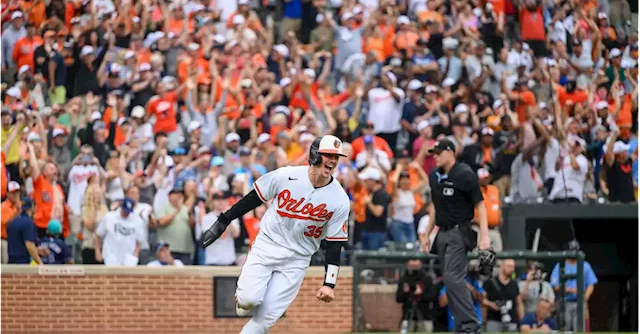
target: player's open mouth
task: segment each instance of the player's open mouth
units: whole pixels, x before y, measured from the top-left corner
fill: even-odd
[[[336,164],[332,162],[329,162],[324,164],[324,167],[330,171],[330,172],[335,168]]]

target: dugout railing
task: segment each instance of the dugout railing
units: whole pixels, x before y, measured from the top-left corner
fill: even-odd
[[[395,272],[396,277],[401,276],[409,259],[421,259],[426,269],[435,269],[438,265],[436,255],[409,251],[390,251],[382,252],[357,250],[351,253],[350,261],[353,268],[353,289],[352,308],[353,316],[352,331],[357,332],[373,330],[377,328],[368,328],[360,321],[364,319],[363,312],[363,306],[369,307],[373,305],[362,305],[361,290],[361,285],[365,282],[365,278],[361,277],[363,270],[379,270]],[[566,280],[577,279],[577,327],[574,332],[584,332],[585,327],[584,286],[584,270],[585,254],[581,251],[536,252],[528,251],[505,251],[496,254],[498,259],[531,260],[536,260],[540,261],[551,260],[559,261],[560,277],[560,283],[557,301],[559,315],[558,320],[559,328],[563,328],[564,324],[566,304]],[[565,259],[577,259],[577,271],[575,275],[565,275]],[[469,253],[469,260],[477,258],[477,253]],[[384,309],[385,305],[379,305],[379,307]]]

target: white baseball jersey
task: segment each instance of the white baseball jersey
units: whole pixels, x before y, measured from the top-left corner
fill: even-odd
[[[350,210],[349,198],[337,180],[333,179],[328,185],[318,188],[314,187],[309,178],[309,166],[282,167],[261,177],[254,183],[254,187],[259,197],[265,202],[274,201],[261,220],[260,231],[276,243],[303,255],[311,256],[319,249],[321,240],[325,239],[329,241],[348,241],[348,217]]]
[[[118,265],[125,266],[136,265],[138,260],[133,254],[137,243],[143,243],[142,231],[143,221],[139,216],[133,213],[126,218],[121,217],[120,209],[108,213],[101,219],[95,233],[102,239],[102,253],[105,265],[110,266]]]

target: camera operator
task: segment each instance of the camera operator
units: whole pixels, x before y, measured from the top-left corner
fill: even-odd
[[[519,291],[518,284],[515,280],[511,279],[515,270],[515,261],[512,259],[504,259],[501,265],[499,275],[485,282],[484,287],[486,294],[483,304],[487,307],[487,323],[486,332],[514,332],[518,331],[519,320],[524,316],[524,306]]]
[[[406,333],[409,331],[418,331],[433,332],[433,322],[437,292],[432,276],[423,269],[421,260],[417,259],[412,259],[407,262],[406,271],[399,281],[396,296],[397,302],[402,304],[403,317],[402,315],[401,333]],[[423,329],[418,329],[423,326]]]
[[[540,262],[532,261],[528,264],[527,272],[524,280],[519,282],[520,296],[524,304],[525,313],[535,313],[539,301],[543,299],[550,303],[552,307],[555,299],[555,295],[551,284],[545,280],[547,274],[543,272],[543,266]]]
[[[468,265],[468,274],[466,280],[466,288],[471,293],[474,309],[479,322],[482,323],[483,321],[481,305],[482,305],[484,293],[480,279],[478,264],[473,261]],[[448,329],[453,332],[455,328],[455,320],[449,306],[448,308],[448,297],[446,293],[446,286],[443,285],[439,295],[439,307],[447,307],[448,325]]]

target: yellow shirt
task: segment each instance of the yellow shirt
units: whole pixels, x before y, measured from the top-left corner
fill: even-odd
[[[19,161],[19,150],[20,136],[23,130],[24,126],[21,126],[18,133],[18,138],[15,139],[7,153],[5,151],[6,157],[6,165],[10,165]],[[3,146],[6,141],[7,141],[12,130],[13,126],[8,129],[0,128],[0,140]]]
[[[285,150],[287,157],[289,161],[292,161],[300,157],[304,152],[302,148],[296,143],[292,143],[288,146],[290,147],[286,150]]]

